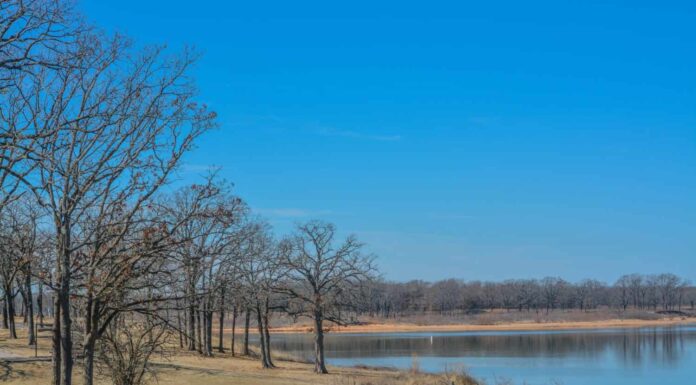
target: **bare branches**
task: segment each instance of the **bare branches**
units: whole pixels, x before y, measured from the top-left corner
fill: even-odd
[[[57,68],[68,64],[71,57],[71,46],[77,36],[87,29],[73,9],[72,2],[59,0],[1,0],[0,5],[0,90],[9,83],[13,72],[21,72],[37,67]]]
[[[361,253],[362,245],[352,235],[337,247],[334,245],[335,227],[331,224],[319,221],[312,221],[305,224],[298,225],[297,232],[288,242],[288,251],[282,254],[284,264],[287,270],[286,285],[277,289],[291,298],[288,307],[291,314],[308,316],[313,319],[315,328],[315,372],[320,373],[327,373],[324,361],[323,334],[323,321],[327,320],[338,324],[343,324],[349,321],[343,311],[353,306],[363,284],[370,281],[375,271],[372,256],[365,256]]]

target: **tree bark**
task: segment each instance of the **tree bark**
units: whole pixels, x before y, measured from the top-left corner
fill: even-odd
[[[52,356],[53,378],[52,385],[61,385],[61,365],[62,361],[61,356],[60,322],[60,314],[61,310],[59,301],[57,296],[54,292],[53,299],[53,325],[52,348]]]
[[[94,360],[96,339],[91,336],[88,336],[83,349],[83,355],[84,353],[83,362],[84,366],[83,371],[83,385],[93,385],[94,369]]]
[[[230,346],[231,354],[234,358],[235,352],[235,343],[236,329],[237,311],[237,307],[236,305],[233,307],[232,322],[231,347]]]
[[[203,339],[202,327],[201,310],[197,308],[196,313],[196,319],[197,325],[196,329],[197,337],[197,350],[199,354],[202,354],[203,352],[202,337]]]
[[[224,353],[224,290],[222,290],[220,295],[219,314],[219,329],[218,352]]]
[[[184,347],[184,341],[182,328],[181,311],[182,310],[177,310],[177,323],[179,338],[179,344],[181,349],[185,348]]]
[[[8,330],[9,326],[7,312],[7,303],[3,297],[2,311],[3,321],[3,328]]]
[[[26,311],[26,315],[28,322],[28,345],[34,345],[36,342],[34,323],[33,300],[31,284],[31,265],[27,264],[25,271],[24,283],[25,287]]]
[[[44,322],[43,301],[43,283],[40,279],[38,285],[37,301],[36,299],[37,304],[37,308],[39,325],[40,327],[44,327]]]
[[[69,223],[64,217],[63,222],[59,228],[60,232],[59,236],[58,253],[60,267],[59,278],[60,285],[59,288],[58,299],[60,306],[60,314],[61,320],[60,324],[61,352],[62,365],[61,374],[61,385],[71,385],[72,381],[72,371],[73,365],[71,324],[70,289],[71,277],[70,244],[71,231]]]
[[[189,304],[188,315],[189,315],[188,328],[188,339],[189,337],[188,351],[192,351],[196,350],[196,318],[195,313],[196,315],[195,305],[192,299]]]
[[[204,314],[206,321],[206,329],[205,327],[206,336],[205,341],[206,339],[205,354],[208,356],[212,356],[212,334],[213,316],[212,305],[210,302],[207,306]]]
[[[7,312],[7,302],[3,295],[2,302],[2,306],[3,324],[3,328],[8,330],[9,326]]]
[[[243,351],[243,355],[248,356],[249,354],[249,336],[250,314],[250,310],[248,307],[245,312],[245,323],[244,338]]]
[[[259,335],[260,358],[262,363],[262,368],[267,369],[271,367],[268,361],[263,323],[262,318],[261,307],[257,300],[256,306],[257,322],[257,327]]]
[[[13,339],[17,339],[15,320],[14,301],[12,294],[12,288],[6,284],[5,289],[4,287],[5,297],[6,309],[8,321],[9,334],[9,338]]]
[[[262,321],[264,338],[266,357],[269,367],[275,367],[272,360],[271,353],[270,341],[269,322],[269,307],[268,298],[266,298],[263,308],[263,312]]]
[[[328,372],[325,366],[324,353],[323,316],[322,312],[319,310],[315,310],[314,314],[315,340],[315,365],[314,372],[321,374],[327,374]]]

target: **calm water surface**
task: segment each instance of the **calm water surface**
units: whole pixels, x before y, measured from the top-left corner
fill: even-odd
[[[615,329],[536,332],[506,332],[330,334],[326,335],[326,356],[329,364],[339,366],[364,365],[409,368],[416,359],[421,369],[434,372],[464,367],[474,376],[492,383],[497,379],[510,379],[516,384],[526,383],[532,385],[561,383],[565,385],[606,384],[618,385],[661,384],[696,384],[696,325],[690,326],[632,329]],[[312,336],[305,334],[273,334],[272,343],[276,349],[311,360],[313,351]]]

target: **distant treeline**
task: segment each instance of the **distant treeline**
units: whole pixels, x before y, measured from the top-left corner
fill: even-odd
[[[696,288],[692,286],[689,281],[673,274],[645,275],[632,274],[623,276],[612,285],[593,279],[586,279],[579,282],[571,282],[555,277],[548,277],[541,279],[516,279],[497,282],[466,281],[454,279],[441,280],[433,283],[417,280],[406,282],[379,282],[372,285],[366,295],[364,312],[376,316],[388,317],[432,312],[446,314],[494,309],[502,309],[524,311],[550,311],[556,309],[569,309],[590,310],[602,307],[608,307],[624,310],[631,308],[656,311],[681,311],[684,306],[692,310],[696,301]]]

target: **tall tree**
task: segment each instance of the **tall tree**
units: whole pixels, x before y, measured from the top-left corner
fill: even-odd
[[[28,161],[36,163],[36,171],[24,178],[40,204],[49,212],[56,236],[57,316],[53,331],[60,335],[60,346],[55,346],[54,351],[61,350],[62,364],[61,385],[71,385],[72,375],[71,290],[75,252],[95,238],[78,224],[96,207],[115,201],[125,202],[123,218],[138,211],[167,180],[184,153],[190,149],[195,139],[213,125],[214,115],[194,102],[195,90],[187,76],[187,71],[197,57],[189,51],[175,57],[165,57],[161,48],[151,48],[134,54],[127,42],[118,37],[109,40],[99,35],[85,35],[80,40],[81,53],[74,65],[49,71],[42,68],[25,77],[21,87],[10,91],[13,100],[21,105],[13,110],[12,121],[26,121],[48,133],[37,138]]]
[[[292,245],[292,252],[285,255],[283,262],[288,270],[285,286],[278,290],[289,296],[291,301],[289,310],[292,314],[306,316],[313,320],[315,340],[315,363],[314,372],[319,373],[328,373],[325,365],[324,350],[324,320],[341,325],[351,321],[344,310],[352,309],[359,294],[361,285],[370,280],[375,270],[372,257],[361,254],[362,244],[353,236],[349,236],[342,244],[335,245],[335,228],[333,224],[315,220],[298,226],[295,234],[290,241]]]

